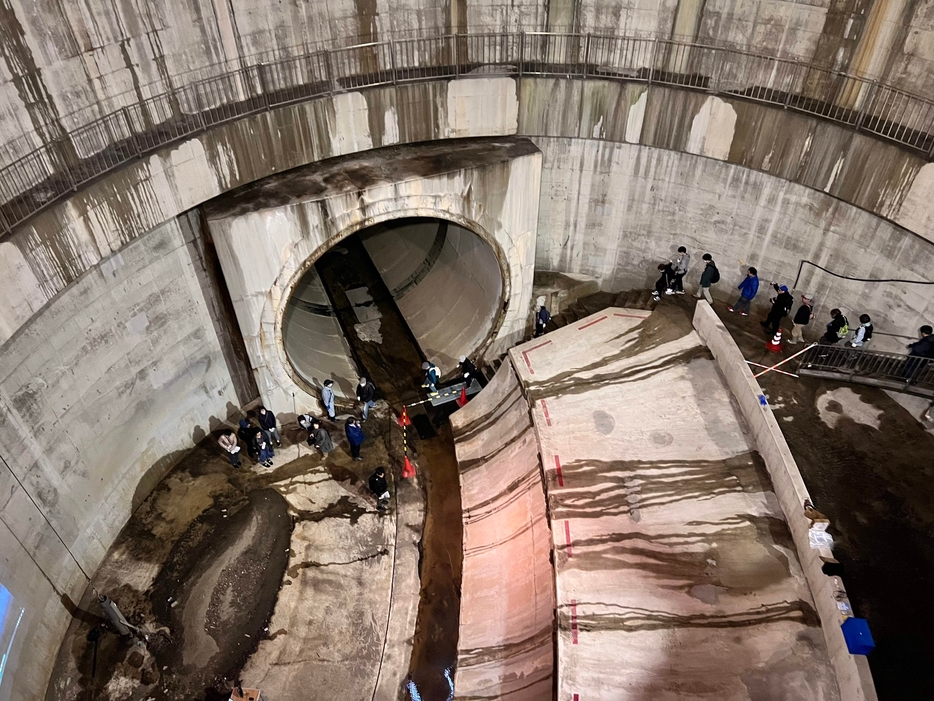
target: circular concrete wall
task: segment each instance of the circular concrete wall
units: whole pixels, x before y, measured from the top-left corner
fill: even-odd
[[[500,321],[503,303],[503,272],[493,248],[478,235],[464,227],[444,220],[430,219],[400,219],[387,221],[359,232],[366,251],[423,353],[446,373],[455,369],[459,354],[473,355],[487,344]],[[309,265],[292,291],[283,314],[282,337],[285,353],[295,373],[313,391],[331,378],[342,396],[353,397],[357,367],[316,265]],[[362,342],[379,343],[379,318],[371,318],[372,298],[354,305],[357,322],[354,331]]]

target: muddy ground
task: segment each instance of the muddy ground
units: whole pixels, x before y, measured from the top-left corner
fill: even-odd
[[[361,463],[351,461],[345,446],[338,445],[335,457],[325,461],[305,449],[305,456],[260,472],[244,456],[244,467],[235,471],[217,449],[214,437],[208,437],[171,471],[129,521],[91,582],[94,588],[114,598],[129,622],[149,632],[147,645],[117,635],[106,625],[90,588],[64,640],[46,698],[52,700],[152,699],[156,700],[227,699],[240,670],[262,641],[275,638],[268,626],[282,587],[291,585],[296,574],[289,569],[291,533],[298,522],[338,518],[352,527],[362,514],[376,511],[364,482],[374,467],[372,458]],[[286,499],[292,483],[323,472],[356,499],[344,498],[315,511],[292,508]],[[390,421],[373,418],[366,424],[372,440],[382,442]],[[286,445],[303,441],[305,434],[294,427],[283,431]],[[384,459],[387,451],[370,446],[363,454]],[[336,444],[339,433],[332,429]]]
[[[934,609],[928,602],[934,578],[934,436],[881,389],[806,377],[795,378],[771,373],[760,380],[817,508],[830,517],[836,545],[834,554],[844,566],[843,579],[857,616],[867,618],[877,647],[868,657],[879,698],[883,701],[934,698]],[[719,302],[714,308],[737,341],[748,360],[770,365],[779,358],[764,349],[767,339],[755,315],[744,318],[730,313]],[[785,346],[784,357],[803,346]],[[790,327],[786,320],[784,335],[788,339]]]

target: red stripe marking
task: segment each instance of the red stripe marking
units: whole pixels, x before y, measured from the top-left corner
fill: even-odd
[[[647,318],[647,315],[643,316],[644,315],[636,315],[628,314],[614,313],[614,316],[619,317],[621,317],[643,319]]]
[[[547,425],[550,426],[552,425],[547,407],[546,400],[542,398],[541,404],[546,422]]]
[[[603,320],[609,318],[605,315],[595,320],[578,327],[578,330],[582,330],[586,328],[596,324]]]
[[[529,370],[530,374],[535,374],[528,357],[528,353],[534,350],[542,347],[551,343],[553,341],[548,340],[529,349],[522,352],[522,354]]]
[[[558,486],[562,487],[564,486],[564,482],[563,478],[561,465],[559,457],[556,454],[555,458],[556,470],[557,476]]]
[[[564,522],[565,529],[566,549],[567,555],[569,559],[572,557],[572,553],[571,538],[569,520]]]
[[[571,622],[572,644],[578,644],[578,632],[579,634],[577,615],[577,604],[576,600],[571,600]]]

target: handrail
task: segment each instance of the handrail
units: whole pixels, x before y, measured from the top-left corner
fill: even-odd
[[[894,283],[924,285],[934,285],[934,281],[901,279],[893,278],[864,278],[853,276],[849,276],[834,272],[824,267],[809,260],[801,259],[799,262],[798,271],[792,289],[796,289],[799,283],[805,265],[810,265],[834,277],[846,280],[871,283]]]
[[[525,32],[416,36],[315,51],[247,65],[129,104],[55,138],[46,135],[44,143],[0,169],[0,238],[84,185],[148,153],[221,124],[292,103],[372,86],[486,75],[495,67],[498,75],[527,75],[601,79],[660,84],[766,103],[826,119],[881,137],[934,158],[934,101],[864,78],[780,57],[773,57],[729,47],[636,36],[616,36],[592,33]]]
[[[920,396],[934,397],[934,362],[930,358],[887,352],[882,352],[832,345],[817,345],[806,350],[799,362],[798,373],[882,387]]]

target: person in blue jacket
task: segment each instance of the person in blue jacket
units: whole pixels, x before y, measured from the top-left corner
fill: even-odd
[[[732,312],[737,311],[743,316],[748,316],[752,299],[756,296],[759,286],[759,280],[757,276],[757,269],[754,267],[749,267],[746,276],[738,286],[740,291],[740,295],[736,303],[732,306],[728,306],[728,311]]]
[[[360,448],[365,438],[362,428],[356,418],[350,416],[345,423],[345,431],[350,447],[352,456],[355,461],[361,461]]]
[[[433,393],[437,393],[437,384],[440,378],[440,371],[434,364],[428,361],[422,363],[422,368],[426,374],[425,381],[423,382],[423,386],[428,388],[429,392]]]

